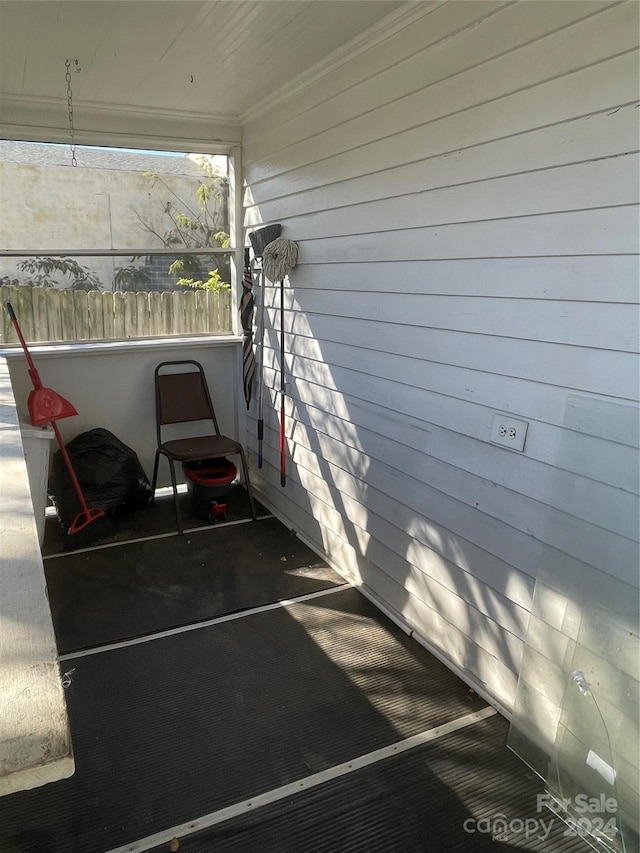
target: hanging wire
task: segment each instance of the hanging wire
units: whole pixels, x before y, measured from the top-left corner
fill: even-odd
[[[75,139],[74,141],[75,133],[73,111],[73,97],[71,85],[71,62],[68,58],[65,62],[66,73],[65,74],[65,79],[67,86],[67,98],[70,142],[71,162],[72,167],[77,167]],[[78,66],[78,59],[75,60],[76,71],[80,70]]]

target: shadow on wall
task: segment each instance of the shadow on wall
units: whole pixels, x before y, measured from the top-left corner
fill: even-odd
[[[609,544],[624,545],[605,531],[627,528],[631,495],[624,493],[623,517],[612,523],[613,510],[602,505],[613,489],[601,484],[584,496],[573,493],[597,476],[597,467],[564,443],[575,440],[583,455],[616,450],[616,472],[621,464],[618,451],[625,450],[630,466],[637,468],[632,435],[623,446],[611,448],[606,432],[600,434],[591,426],[573,421],[557,431],[545,460],[508,456],[512,467],[509,483],[500,485],[500,470],[505,451],[430,424],[427,404],[438,394],[424,394],[430,383],[428,372],[441,366],[424,359],[418,368],[427,374],[415,390],[420,402],[411,401],[412,386],[367,373],[367,362],[376,358],[375,339],[367,347],[336,343],[350,322],[334,313],[334,339],[327,340],[327,319],[309,310],[314,292],[295,283],[305,268],[295,271],[286,290],[286,373],[291,385],[286,432],[291,456],[289,493],[299,488],[292,502],[277,489],[280,502],[289,502],[289,517],[302,519],[303,504],[318,526],[307,532],[363,581],[447,656],[491,686],[496,697],[512,704],[537,573],[550,562],[561,572],[589,563],[607,568],[617,558],[606,550]],[[268,309],[267,386],[279,387],[279,322],[277,306]],[[568,533],[561,532],[562,518],[551,507],[570,513],[576,506],[578,517]],[[588,535],[588,545],[571,541],[580,529]],[[276,288],[267,291],[267,305],[278,305]],[[475,454],[471,468],[465,455],[457,463],[456,451]],[[524,476],[528,471],[536,478],[530,494]],[[597,527],[599,509],[603,509],[603,531]],[[340,293],[327,291],[324,298],[340,299]],[[406,413],[425,411],[424,420]],[[271,425],[277,426],[273,400]],[[271,448],[271,458],[277,459],[277,448]],[[443,378],[437,373],[432,388]],[[393,359],[387,339],[385,351]],[[502,493],[494,499],[494,487]],[[490,466],[496,465],[495,481]],[[468,539],[452,531],[463,531]]]
[[[429,425],[391,409],[383,396],[379,407],[360,397],[372,399],[378,381],[363,370],[354,385],[355,371],[327,364],[314,327],[314,314],[305,310],[306,288],[288,289],[286,372],[291,385],[286,431],[291,461],[287,490],[270,494],[282,510],[394,612],[432,644],[438,652],[471,674],[471,681],[495,697],[513,697],[525,650],[526,676],[534,685],[521,700],[529,736],[533,733],[547,758],[539,765],[529,762],[546,780],[552,767],[566,775],[572,767],[586,767],[590,738],[618,771],[619,785],[612,791],[628,819],[630,802],[637,801],[637,768],[624,757],[637,751],[637,727],[633,735],[633,697],[637,695],[637,604],[618,607],[604,629],[594,628],[592,614],[586,624],[583,617],[595,603],[612,596],[613,577],[543,543],[558,540],[546,527],[560,522],[530,519],[529,524],[540,529],[522,565],[527,565],[528,579],[507,563],[429,519],[443,517],[442,502],[468,518],[474,508],[453,499],[405,472],[411,449],[427,445]],[[589,677],[608,685],[602,698],[603,720],[596,719],[590,735],[578,723],[579,707],[562,699],[574,687],[569,664],[579,658],[592,666]],[[589,469],[578,457],[584,423],[586,398],[580,404],[568,394],[563,437],[550,464],[569,459],[575,471]],[[277,310],[271,310],[267,378],[270,387],[278,387],[279,343]],[[576,497],[566,493],[572,482],[564,470],[548,476],[554,505],[571,506]],[[539,589],[527,635],[535,575],[539,573],[555,597],[564,601],[561,613]],[[606,547],[611,537],[603,536],[593,563],[625,572]],[[621,663],[598,659],[598,650],[625,635],[629,641],[620,645]],[[598,413],[603,422],[621,424],[638,411],[630,408],[622,420],[616,403],[608,416]],[[609,791],[590,770],[578,790]],[[638,468],[632,445],[637,443],[637,421],[634,434],[624,438],[631,468]],[[627,565],[637,565],[637,545],[629,538]],[[625,598],[637,601],[637,587],[626,585]],[[608,694],[620,697],[617,710],[609,703]],[[479,508],[475,525],[482,525],[484,516]],[[481,578],[492,573],[493,586]],[[411,446],[401,441],[410,434]],[[550,783],[552,791],[565,790]]]
[[[287,489],[270,494],[281,509],[355,577],[443,654],[469,673],[480,672],[498,696],[512,694],[521,656],[520,636],[524,633],[532,585],[519,593],[523,606],[514,605],[504,594],[512,583],[508,565],[429,519],[434,504],[445,497],[431,486],[404,473],[415,448],[427,442],[428,424],[392,411],[384,399],[379,406],[358,397],[358,388],[342,393],[345,371],[327,365],[314,328],[313,314],[305,312],[305,288],[296,291],[287,283],[285,366],[291,392],[287,401],[287,432],[289,463]],[[279,317],[277,288],[267,288],[267,326],[265,341],[266,380],[268,388],[279,388]],[[267,407],[268,445],[267,459],[277,460],[277,395],[272,394],[271,405]],[[478,561],[491,561],[497,589],[493,589],[473,575]],[[363,398],[376,393],[376,378],[361,373],[357,379],[365,386]],[[412,447],[393,437],[402,418],[402,435],[412,432]],[[271,469],[266,476],[273,485],[277,484],[277,473]],[[460,512],[473,513],[472,509],[460,503]]]

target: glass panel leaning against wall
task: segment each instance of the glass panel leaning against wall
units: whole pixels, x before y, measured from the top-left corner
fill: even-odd
[[[0,216],[3,226],[0,267],[0,303],[12,302],[25,336],[29,342],[60,342],[200,334],[230,334],[232,255],[229,219],[230,200],[227,157],[83,147],[76,148],[77,167],[71,167],[67,146],[0,141]],[[5,310],[0,321],[0,345],[17,344],[17,337]]]

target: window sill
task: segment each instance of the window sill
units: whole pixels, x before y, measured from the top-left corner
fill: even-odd
[[[233,335],[201,335],[199,336],[189,336],[102,341],[90,341],[29,345],[29,351],[33,356],[44,355],[50,358],[74,356],[84,356],[94,353],[104,354],[143,351],[165,350],[169,348],[181,348],[235,346],[242,343],[242,337]],[[22,348],[17,345],[9,348],[0,348],[0,356],[8,358],[15,357],[24,357]]]

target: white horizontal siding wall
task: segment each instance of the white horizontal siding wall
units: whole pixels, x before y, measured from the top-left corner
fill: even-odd
[[[287,487],[279,487],[276,402],[279,374],[277,289],[268,288],[265,370],[267,385],[265,467],[253,476],[271,504],[458,668],[507,708],[512,708],[534,583],[541,566],[571,573],[591,565],[637,584],[638,388],[638,217],[638,5],[633,2],[484,2],[411,4],[406,18],[368,50],[336,58],[331,67],[247,123],[244,129],[245,222],[283,222],[283,236],[298,241],[301,261],[286,284],[287,437],[290,456]],[[530,422],[525,451],[521,455],[489,443],[495,411]],[[255,403],[247,419],[247,442],[255,451]]]

